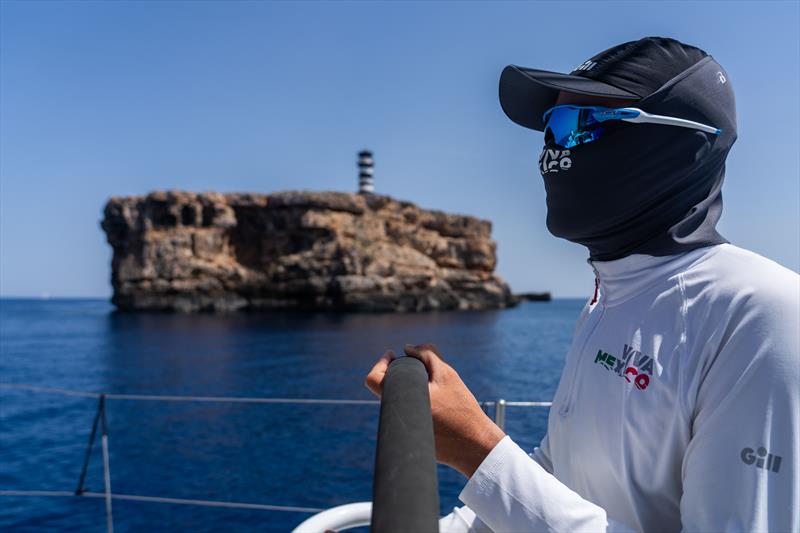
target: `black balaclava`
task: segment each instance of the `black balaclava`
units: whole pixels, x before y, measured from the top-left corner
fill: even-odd
[[[737,137],[734,95],[727,73],[710,55],[704,57],[665,83],[650,95],[629,105],[650,113],[692,120],[721,129],[720,135],[669,125],[615,122],[601,139],[565,149],[549,141],[542,151],[539,164],[547,194],[547,225],[551,234],[587,246],[592,260],[607,261],[635,253],[657,256],[671,255],[705,246],[728,242],[714,229],[722,213],[721,187],[724,178],[726,157]]]

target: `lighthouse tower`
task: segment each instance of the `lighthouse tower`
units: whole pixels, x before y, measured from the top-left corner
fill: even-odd
[[[359,183],[359,194],[374,193],[373,165],[374,166],[372,151],[367,150],[363,150],[358,153]]]

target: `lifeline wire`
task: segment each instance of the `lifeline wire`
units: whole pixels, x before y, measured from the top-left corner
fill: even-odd
[[[205,402],[228,403],[271,404],[319,404],[342,405],[380,405],[379,400],[324,399],[294,398],[233,397],[205,396],[153,395],[137,394],[105,393],[39,386],[27,384],[0,383],[0,389],[5,389],[54,394],[77,397],[98,398],[104,394],[107,400],[138,401]],[[517,401],[506,401],[505,405],[513,407],[550,407],[553,402]],[[479,402],[483,406],[494,406],[496,402],[492,401]]]
[[[38,386],[26,384],[0,383],[0,388],[33,392],[46,393],[77,397],[98,398],[104,395],[109,400],[154,401],[240,403],[263,404],[329,404],[352,405],[379,405],[379,401],[373,400],[326,399],[286,398],[240,397],[194,396],[133,394],[100,393],[87,391]]]
[[[201,500],[121,494],[111,494],[111,499],[185,505],[196,505],[200,506],[279,511],[291,512],[316,513],[325,510],[321,508],[289,506],[236,502]],[[50,491],[32,490],[28,491],[18,490],[0,490],[0,496],[23,497],[75,497],[106,498],[106,493],[90,492],[84,492],[78,495],[71,491]]]
[[[378,400],[316,399],[308,399],[240,397],[189,396],[129,394],[111,394],[60,388],[48,387],[26,384],[0,383],[0,389],[16,390],[65,396],[111,400],[193,402],[211,402],[257,404],[318,404],[351,405],[380,405]],[[321,508],[222,501],[175,498],[110,493],[109,479],[106,479],[106,492],[101,493],[82,491],[83,481],[79,483],[78,493],[70,491],[20,490],[0,490],[0,496],[15,497],[85,497],[106,499],[109,532],[114,531],[110,510],[110,499],[172,504],[291,512],[316,513],[325,510]],[[507,401],[504,406],[529,407],[549,407],[553,402]],[[498,405],[495,401],[479,402],[483,408]],[[104,475],[108,474],[108,457],[104,453]],[[103,416],[103,406],[97,414]],[[89,443],[93,442],[94,431]]]

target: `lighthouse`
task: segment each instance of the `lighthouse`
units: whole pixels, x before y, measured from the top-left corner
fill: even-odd
[[[359,183],[359,194],[374,193],[374,189],[373,168],[374,164],[372,151],[367,150],[363,150],[358,153]]]

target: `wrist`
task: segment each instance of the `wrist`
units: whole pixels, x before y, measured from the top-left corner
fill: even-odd
[[[497,445],[505,436],[505,432],[487,417],[480,430],[475,434],[469,447],[471,452],[464,455],[464,461],[456,468],[469,479],[474,473],[485,459]]]

